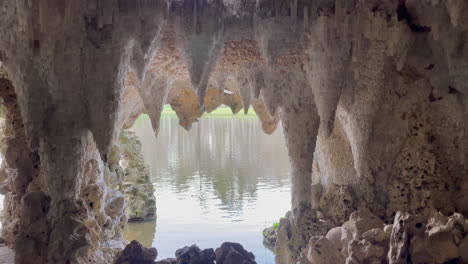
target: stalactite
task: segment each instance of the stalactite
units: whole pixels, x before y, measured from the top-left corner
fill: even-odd
[[[119,234],[126,221],[124,197],[111,188],[118,179],[112,145],[117,131],[146,109],[157,133],[160,112],[166,100],[175,110],[183,127],[188,130],[205,110],[209,112],[224,102],[235,113],[252,105],[259,116],[264,131],[271,134],[281,117],[292,166],[292,212],[281,221],[277,246],[278,262],[284,264],[320,259],[316,253],[305,252],[318,244],[333,249],[324,237],[309,239],[316,235],[324,236],[333,224],[340,224],[355,206],[367,206],[377,217],[387,221],[410,218],[400,215],[392,217],[399,210],[426,215],[432,210],[460,211],[466,215],[466,151],[467,59],[468,49],[466,43],[467,5],[462,1],[359,1],[355,0],[293,1],[272,0],[240,1],[87,0],[83,1],[62,1],[55,6],[49,1],[0,1],[0,58],[14,87],[24,132],[24,139],[10,139],[6,160],[20,172],[9,187],[24,198],[23,206],[15,206],[20,196],[7,195],[7,203],[21,223],[17,240],[17,263],[82,263],[109,260],[123,245]],[[454,254],[436,256],[446,262],[464,258],[462,244],[452,247]],[[395,237],[391,239],[392,254],[398,248],[414,257],[418,255]],[[346,261],[375,262],[383,259],[366,258],[354,254]],[[360,210],[342,227],[343,235],[358,215],[371,215]],[[364,238],[342,246],[358,251]],[[411,234],[412,230],[403,226],[396,231]],[[39,235],[32,227],[45,231]]]
[[[249,72],[249,81],[252,88],[253,96],[253,97],[257,99],[259,98],[262,91],[265,87],[265,77],[263,71],[263,66],[258,65],[254,65],[250,67]]]
[[[222,92],[224,93],[223,98],[223,104],[224,104],[230,107],[233,114],[237,114],[243,107],[242,99],[240,93],[239,86],[237,82],[237,81],[232,78],[226,80],[225,87],[227,88]]]
[[[348,38],[344,32],[337,32],[336,28],[340,28],[340,25],[334,25],[334,19],[326,16],[320,16],[311,28],[310,38],[312,43],[309,49],[309,57],[306,65],[308,72],[308,79],[313,90],[315,102],[318,108],[324,134],[328,136],[332,133],[333,129],[336,109],[340,98],[346,76],[343,72],[349,63],[348,55],[349,48],[339,40]]]
[[[267,109],[263,100],[259,99],[254,99],[252,103],[252,106],[257,115],[261,122],[263,132],[267,134],[272,134],[276,129],[280,120],[278,111],[274,116],[271,116]]]
[[[220,92],[224,93],[224,91],[226,87],[226,82],[228,77],[226,73],[220,71],[216,71],[218,72],[215,72],[213,77],[217,87],[218,88]]]
[[[216,83],[210,82],[205,97],[205,98],[205,110],[208,114],[209,113],[213,111],[219,107],[223,102],[224,98],[224,88],[220,88],[214,84]]]
[[[263,71],[263,76],[265,76],[265,86],[263,90],[263,98],[265,102],[267,108],[271,116],[275,115],[277,112],[277,110],[281,103],[280,101],[283,95],[281,90],[282,86],[277,83],[273,72],[269,67],[265,67]]]
[[[143,102],[145,106],[146,112],[149,115],[154,132],[156,136],[158,135],[160,119],[161,113],[164,107],[170,89],[172,85],[172,81],[167,79],[167,77],[156,71],[153,71],[146,74],[143,83],[139,87],[139,93]]]
[[[193,123],[198,121],[198,117],[199,119],[203,113],[199,105],[199,99],[194,91],[191,87],[191,81],[187,78],[175,80],[170,90],[169,95],[167,101],[171,106],[176,113],[179,119],[179,124],[187,131],[191,129]]]
[[[176,26],[175,28],[178,41],[188,69],[193,87],[197,93],[200,106],[203,110],[206,91],[211,74],[222,52],[224,43],[223,39],[224,31],[224,25],[222,21],[223,10],[221,4],[209,5],[200,5],[197,0],[190,4],[185,3],[179,12],[176,21]],[[193,11],[192,15],[188,15],[189,11]],[[198,17],[204,17],[199,22]]]
[[[242,99],[243,104],[244,114],[247,114],[249,109],[251,105],[253,95],[250,77],[249,74],[249,69],[246,69],[242,71],[242,72],[238,74],[237,81]]]

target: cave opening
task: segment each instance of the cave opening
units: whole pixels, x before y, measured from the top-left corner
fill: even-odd
[[[143,202],[129,197],[154,194],[154,187],[143,163],[130,160],[133,149],[118,144],[121,128],[130,129],[141,113],[147,114],[155,135],[163,125],[159,119],[166,103],[176,112],[178,124],[186,129],[200,129],[194,122],[224,103],[234,112],[255,108],[265,133],[273,133],[281,118],[291,169],[291,212],[280,220],[275,248],[275,264],[356,263],[468,263],[468,108],[467,21],[468,1],[252,0],[103,0],[69,1],[46,0],[30,1],[0,1],[0,55],[5,71],[0,68],[0,91],[4,96],[11,134],[1,144],[9,170],[0,173],[0,191],[5,193],[1,239],[14,251],[16,264],[44,263],[99,264],[104,263],[199,264],[203,258],[208,264],[256,263],[254,254],[239,244],[224,243],[216,250],[203,251],[189,247],[179,252],[176,259],[161,261],[156,248],[147,248],[136,242],[127,243],[124,238],[128,220],[155,218],[156,201]],[[198,191],[206,195],[213,188],[219,205],[228,211],[240,208],[240,203],[225,205],[220,197],[239,198],[237,194],[219,192],[200,168],[188,179],[177,179],[174,172],[165,173],[183,187],[197,182]],[[132,168],[146,180],[127,183]],[[186,195],[187,205],[199,201],[198,196]],[[126,212],[128,207],[139,206],[146,210]],[[239,177],[230,185],[240,189]],[[189,209],[183,208],[179,212],[188,218]],[[184,194],[190,194],[191,188],[178,188]],[[249,142],[250,137],[242,136],[242,141]],[[199,160],[204,156],[194,151]]]
[[[154,186],[156,200],[157,214],[156,220],[152,217],[133,219],[130,213],[129,223],[124,231],[124,238],[130,241],[135,239],[147,247],[157,247],[160,258],[172,258],[176,249],[186,246],[187,239],[201,248],[213,248],[225,242],[227,236],[231,241],[240,243],[254,253],[257,263],[274,263],[273,245],[263,240],[263,230],[274,225],[278,225],[279,220],[290,208],[290,166],[281,125],[270,136],[263,132],[255,110],[250,108],[247,115],[239,113],[234,115],[228,106],[222,105],[210,113],[206,113],[187,131],[179,125],[179,119],[176,112],[167,104],[161,114],[159,134],[156,139],[148,115],[142,115],[136,120],[133,126],[121,134],[121,142],[130,139],[141,142],[141,151],[144,161],[148,166],[151,182]],[[134,203],[131,198],[127,209]],[[121,153],[125,152],[125,147],[121,147]]]

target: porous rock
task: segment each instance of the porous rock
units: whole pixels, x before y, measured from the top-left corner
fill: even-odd
[[[345,262],[345,258],[340,252],[332,243],[332,242],[325,237],[312,237],[309,242],[308,246],[307,257],[309,261],[313,264],[317,264],[321,263],[326,264],[330,264],[335,263],[339,264]]]
[[[129,127],[140,113],[147,112],[157,133],[162,106],[167,102],[175,110],[182,126],[189,130],[207,108],[211,110],[221,102],[230,106],[235,113],[252,105],[257,109],[265,131],[270,134],[281,119],[291,164],[293,216],[284,221],[278,232],[276,261],[281,264],[295,264],[312,236],[323,236],[333,227],[341,224],[355,208],[366,207],[386,223],[393,222],[389,262],[404,262],[411,254],[411,261],[451,261],[465,236],[447,224],[437,224],[435,231],[421,232],[409,225],[420,215],[422,224],[428,223],[435,210],[450,216],[456,211],[468,217],[466,133],[468,81],[466,60],[468,53],[466,38],[468,4],[464,1],[361,1],[339,0],[307,1],[180,0],[59,1],[12,1],[0,1],[0,95],[6,110],[5,136],[0,149],[6,155],[1,177],[1,191],[5,193],[5,209],[2,216],[2,237],[9,246],[25,246],[28,250],[17,250],[15,260],[18,264],[41,263],[87,263],[91,260],[110,259],[116,250],[101,246],[119,245],[126,222],[126,210],[120,206],[122,192],[117,190],[122,175],[112,151],[122,126]],[[48,213],[34,214],[23,210],[37,210],[22,198],[34,191],[50,199]],[[365,240],[361,235],[376,226],[348,228],[346,223],[341,232],[347,242]],[[339,194],[330,191],[341,185],[353,195],[350,207]],[[38,215],[39,235],[30,223],[33,215]],[[218,88],[218,92],[209,92],[213,100],[205,99],[210,86]],[[334,203],[321,202],[323,196]],[[265,103],[255,106],[256,99]]]
[[[122,173],[122,178],[119,182],[119,189],[124,194],[127,205],[126,209],[130,222],[137,221],[151,220],[156,218],[156,199],[154,195],[155,190],[151,181],[149,169],[142,155],[142,146],[140,141],[133,131],[123,131],[120,133],[119,142],[121,155]]]

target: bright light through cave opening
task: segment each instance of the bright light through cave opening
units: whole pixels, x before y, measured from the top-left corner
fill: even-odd
[[[256,256],[257,263],[274,263],[274,255],[268,245],[264,245],[262,230],[273,225],[290,209],[290,166],[281,124],[272,135],[265,134],[255,112],[251,109],[247,115],[241,114],[233,115],[230,109],[222,106],[210,114],[205,114],[188,132],[179,125],[179,120],[170,107],[166,106],[161,117],[159,134],[155,139],[149,118],[145,115],[140,116],[130,130],[138,137],[141,142],[144,161],[149,167],[151,181],[154,185],[157,208],[157,219],[129,223],[124,234],[126,240],[136,239],[146,246],[152,246],[158,249],[160,259],[174,256],[174,250],[187,245],[188,241],[202,248],[216,248],[228,238],[233,242],[239,242]]]

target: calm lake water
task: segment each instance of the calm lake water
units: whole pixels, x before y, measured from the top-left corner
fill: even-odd
[[[264,135],[257,117],[240,115],[231,116],[206,115],[187,132],[178,125],[178,118],[173,114],[162,114],[158,139],[154,137],[149,118],[142,115],[131,130],[136,132],[142,142],[145,161],[149,165],[157,203],[157,220],[140,223],[129,223],[125,235],[126,240],[137,239],[146,246],[157,247],[159,254],[158,259],[173,257],[176,249],[196,243],[201,248],[216,248],[226,241],[239,242],[248,250],[255,254],[257,263],[274,263],[274,254],[262,244],[262,230],[278,221],[290,207],[290,165],[281,127],[272,135]]]

